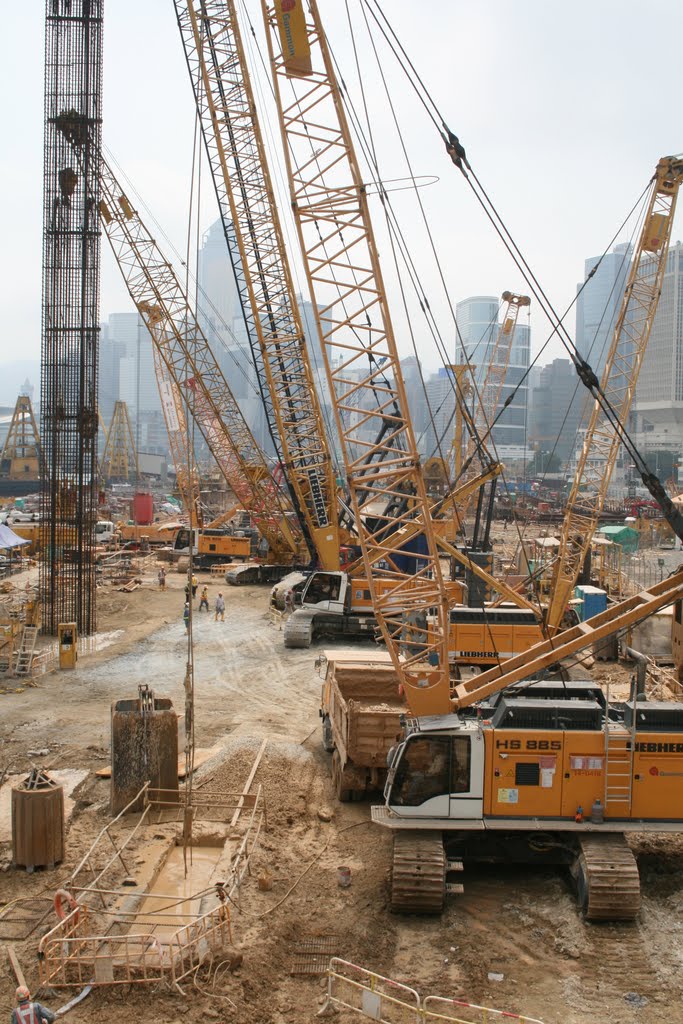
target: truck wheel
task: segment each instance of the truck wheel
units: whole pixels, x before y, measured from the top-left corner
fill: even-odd
[[[333,752],[335,748],[331,723],[328,715],[324,715],[322,719],[322,744],[325,751],[329,753]]]
[[[345,786],[344,772],[341,763],[339,752],[335,749],[332,755],[332,777],[336,795],[338,800],[343,803],[352,801],[353,797],[353,791]]]

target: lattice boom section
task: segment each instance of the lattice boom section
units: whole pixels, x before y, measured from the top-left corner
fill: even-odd
[[[176,10],[219,202],[230,214],[241,267],[244,305],[249,307],[253,341],[258,348],[257,365],[268,393],[290,486],[321,567],[332,569],[339,567],[339,552],[335,477],[291,276],[264,148],[234,6],[231,0],[176,0]]]
[[[598,523],[621,442],[619,425],[626,424],[661,291],[678,192],[683,176],[683,161],[668,157],[659,161],[656,171],[640,237],[635,252],[600,385],[613,413],[608,417],[598,400],[594,404],[568,502],[568,511],[563,524],[552,600],[548,615],[548,624],[553,628],[559,625]]]
[[[398,584],[386,594],[373,584],[373,605],[394,656],[398,653],[395,640],[407,615],[434,607],[439,619],[431,641],[417,622],[409,661],[434,660],[447,671],[445,640],[446,601],[426,493],[409,416],[396,346],[369,216],[364,184],[356,159],[330,57],[315,4],[311,2],[307,28],[313,70],[304,77],[289,77],[281,51],[276,9],[263,4],[293,206],[304,256],[310,291],[319,309],[319,326],[329,383],[335,399],[337,421],[366,568],[371,581],[386,577]],[[398,581],[412,577],[412,587]]]
[[[102,160],[102,219],[105,231],[132,298],[149,329],[154,344],[195,420],[228,484],[246,508],[253,513],[257,525],[272,547],[277,549],[283,546],[281,532],[275,524],[284,520],[291,512],[291,505],[283,491],[273,483],[268,465],[249,428],[190,306],[176,274],[126,197],[110,167]]]

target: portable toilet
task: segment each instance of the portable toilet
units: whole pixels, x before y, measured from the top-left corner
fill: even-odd
[[[607,606],[607,592],[595,586],[587,585],[578,585],[575,589],[575,597],[582,603],[575,605],[580,621],[584,621],[606,610]]]

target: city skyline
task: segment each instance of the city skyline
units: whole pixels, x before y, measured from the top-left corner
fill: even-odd
[[[626,19],[621,5],[576,3],[571,18],[537,0],[527,0],[510,20],[502,0],[475,10],[432,0],[429,18],[415,18],[414,4],[399,0],[392,5],[392,21],[443,112],[467,148],[469,158],[558,310],[570,307],[585,252],[602,252],[651,174],[659,155],[681,148],[665,108],[651,104],[633,71],[642,58],[642,42],[657,15],[667,14],[668,31],[661,40],[658,61],[665,93],[675,87],[677,22],[683,28],[683,10],[658,2],[646,10],[633,4]],[[105,31],[104,138],[184,260],[186,249],[194,109],[173,14],[161,0],[143,6],[122,0],[107,9]],[[450,294],[477,295],[484,266],[490,292],[527,290],[444,150],[443,144],[399,73],[387,62],[388,83],[407,123],[406,144],[415,165],[407,166],[381,112],[382,87],[366,49],[369,103],[382,174],[390,183],[390,196],[403,222],[410,251],[421,260],[425,289],[451,352],[456,343],[435,267],[427,259],[429,247],[403,181],[412,173],[426,183],[421,191]],[[6,187],[1,198],[4,230],[0,245],[0,268],[5,286],[2,307],[6,332],[0,351],[0,364],[17,352],[37,359],[40,340],[40,203],[42,164],[42,56],[44,11],[27,7],[9,11],[4,46],[0,116],[13,143],[0,157]],[[359,110],[362,104],[344,12],[329,4],[323,14],[345,81]],[[370,199],[403,356],[411,355],[410,335],[400,314],[401,301],[375,190]],[[104,245],[101,320],[126,308],[118,271]],[[208,182],[202,192],[198,234],[205,232],[216,217],[215,201]],[[422,323],[415,328],[417,351],[431,370],[439,363]],[[531,321],[538,348],[548,334],[542,316],[534,310]],[[452,39],[468,39],[453,61]],[[17,80],[22,84],[22,107],[13,102]],[[150,145],[149,118],[154,118],[156,144]],[[251,12],[258,38],[260,17],[256,5]],[[509,73],[509,51],[516,52],[514,76]],[[298,290],[304,279],[294,254]],[[285,212],[289,203],[280,182],[281,206]],[[12,40],[33,41],[27,51]],[[528,130],[532,116],[543,128]],[[562,354],[554,344],[546,359]],[[430,31],[438,17],[440,32]],[[418,56],[430,53],[427,66]]]

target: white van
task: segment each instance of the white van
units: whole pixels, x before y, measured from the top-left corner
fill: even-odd
[[[97,521],[95,528],[95,543],[99,545],[105,545],[109,544],[113,541],[115,534],[115,527],[113,521]]]

